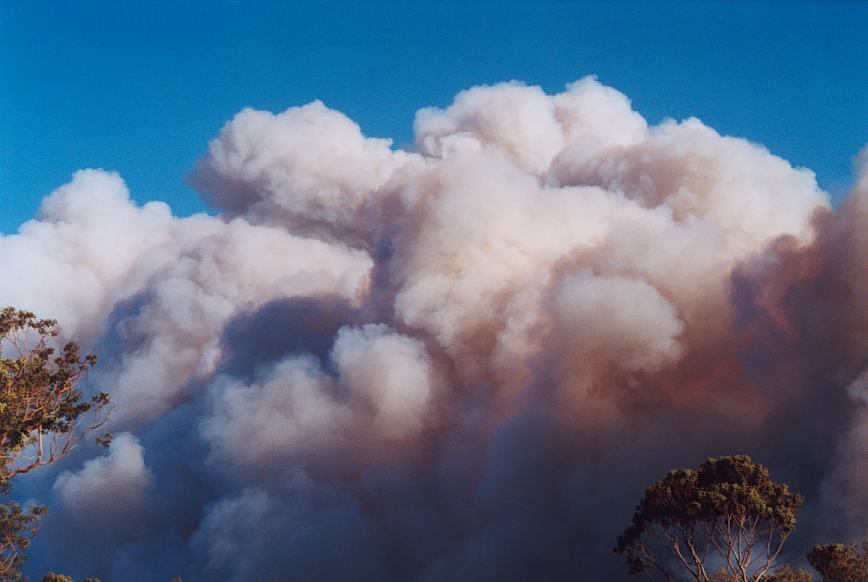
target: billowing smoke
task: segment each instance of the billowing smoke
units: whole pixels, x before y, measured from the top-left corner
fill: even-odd
[[[695,465],[711,455],[748,452],[808,498],[792,552],[818,541],[868,536],[868,157],[847,200],[835,211],[812,174],[743,139],[722,136],[696,119],[649,126],[622,94],[587,77],[553,96],[515,82],[461,92],[449,107],[418,112],[413,151],[395,150],[389,140],[366,138],[352,120],[318,102],[277,113],[243,110],[223,128],[189,178],[218,215],[176,218],[164,203],[133,204],[119,175],[86,169],[45,199],[39,217],[0,239],[0,301],[59,319],[66,333],[102,355],[91,385],[109,389],[117,406],[110,428],[120,434],[110,452],[87,447],[18,488],[53,507],[30,559],[33,573],[53,569],[115,581],[188,580],[610,580],[623,578],[624,567],[610,549],[646,485],[673,467]]]

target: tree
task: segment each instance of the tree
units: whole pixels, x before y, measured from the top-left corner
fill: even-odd
[[[109,397],[104,391],[87,398],[77,386],[97,362],[94,354],[83,355],[75,342],[67,342],[58,351],[55,344],[60,333],[56,321],[38,318],[32,313],[8,307],[0,311],[0,494],[9,496],[12,478],[57,461],[69,453],[84,436],[95,431],[105,422],[109,409]],[[34,506],[26,510],[12,499],[0,504],[0,580],[18,580],[25,557],[23,553],[38,530],[38,520],[48,510],[42,506]],[[106,434],[96,440],[107,447],[111,436]]]
[[[807,557],[809,562],[820,574],[824,582],[868,582],[868,540],[855,544],[837,544],[817,545],[809,553]]]
[[[670,572],[673,564],[696,581],[710,582],[721,573],[709,573],[709,563],[724,564],[722,574],[737,582],[754,582],[764,579],[772,570],[786,540],[795,527],[797,511],[804,501],[801,496],[790,491],[787,485],[775,483],[770,477],[768,470],[744,454],[709,459],[696,470],[684,469],[670,471],[666,477],[647,488],[635,512],[630,526],[618,537],[615,552],[625,556],[629,574],[644,574],[651,578],[672,581],[681,578]]]

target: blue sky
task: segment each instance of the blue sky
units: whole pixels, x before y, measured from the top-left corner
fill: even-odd
[[[554,91],[589,73],[627,94],[648,121],[696,116],[723,133],[748,137],[798,165],[815,169],[821,185],[838,197],[852,180],[852,158],[868,139],[868,3],[846,2],[631,2],[365,2],[272,2],[234,1],[64,2],[0,0],[0,232],[10,232],[36,212],[40,199],[84,166],[120,171],[137,200],[166,199],[179,215],[203,209],[197,195],[184,185],[184,176],[225,121],[245,105],[277,111],[318,98],[354,118],[368,135],[394,138],[397,146],[411,142],[413,113],[422,106],[447,104],[455,92],[473,85],[516,79]]]

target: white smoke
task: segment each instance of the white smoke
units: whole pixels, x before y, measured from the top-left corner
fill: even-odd
[[[114,541],[120,560],[81,562],[111,572],[132,563],[145,581],[152,544],[189,579],[260,580],[293,569],[304,579],[520,579],[529,573],[549,579],[611,579],[624,570],[608,549],[646,483],[676,464],[700,462],[706,455],[749,452],[808,494],[812,509],[868,506],[868,491],[857,479],[864,474],[865,416],[858,398],[868,345],[868,263],[862,250],[868,217],[866,170],[841,211],[834,212],[812,174],[743,139],[722,136],[695,119],[649,127],[621,93],[587,77],[555,95],[516,82],[465,90],[445,109],[423,109],[415,120],[416,151],[395,150],[389,140],[365,137],[355,122],[317,102],[276,114],[244,109],[220,131],[190,179],[221,215],[177,218],[162,203],[133,204],[119,176],[98,170],[83,171],[45,200],[39,218],[0,240],[0,301],[58,318],[64,330],[104,356],[92,382],[110,389],[118,407],[112,427],[141,435],[120,438],[114,451],[56,479],[61,502],[86,506],[114,482],[161,499],[146,540],[129,534]],[[810,521],[811,535],[864,535],[864,521]],[[595,548],[581,554],[570,540]],[[801,430],[783,440],[795,421]]]
[[[64,471],[57,476],[54,486],[65,511],[75,513],[81,520],[101,511],[123,511],[137,508],[143,501],[145,493],[152,483],[152,476],[145,464],[142,447],[136,437],[128,433],[121,433],[114,438],[108,455],[91,459],[77,472]]]
[[[390,332],[385,325],[368,325],[361,328],[344,328],[339,331],[335,341],[333,358],[339,374],[342,387],[362,407],[368,407],[373,415],[373,422],[377,430],[388,436],[396,437],[417,431],[425,420],[428,406],[432,397],[432,373],[424,346],[418,340]]]

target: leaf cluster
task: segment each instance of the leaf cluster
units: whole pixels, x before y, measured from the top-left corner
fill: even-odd
[[[34,505],[26,510],[13,500],[0,504],[0,580],[7,581],[16,581],[21,578],[20,571],[22,566],[26,559],[25,552],[29,546],[32,538],[38,533],[39,520],[47,511],[46,506]]]

